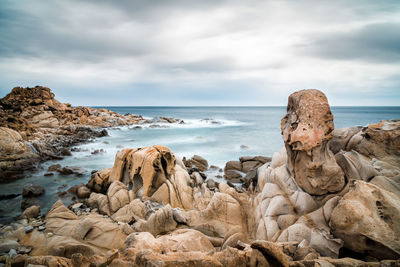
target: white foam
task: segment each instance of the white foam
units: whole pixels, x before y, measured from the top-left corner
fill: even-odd
[[[134,124],[127,126],[123,126],[115,127],[115,129],[119,129],[123,131],[130,130],[140,130],[140,128],[145,129],[151,128],[160,129],[183,128],[211,128],[232,127],[236,127],[245,125],[249,124],[239,121],[235,120],[219,119],[185,119],[183,123],[175,122],[177,123],[158,122],[142,124]]]

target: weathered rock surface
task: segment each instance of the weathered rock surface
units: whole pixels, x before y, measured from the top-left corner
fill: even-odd
[[[32,169],[34,163],[39,161],[38,155],[32,152],[30,148],[25,144],[23,139],[20,134],[16,131],[12,129],[4,127],[0,127],[0,181],[7,181],[11,180],[15,177],[21,177],[24,170]]]
[[[333,117],[326,96],[321,92],[317,90],[301,90],[290,95],[288,103],[287,114],[282,120],[281,125],[282,133],[288,155],[288,167],[291,173],[300,187],[307,192],[314,195],[321,195],[340,191],[344,186],[345,181],[342,169],[337,165],[334,155],[329,148],[327,142],[331,139],[334,128]]]

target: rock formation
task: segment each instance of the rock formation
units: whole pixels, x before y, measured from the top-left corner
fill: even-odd
[[[19,265],[38,264],[49,266],[301,266],[395,266],[400,265],[400,170],[399,159],[400,121],[384,121],[374,125],[334,130],[333,119],[325,96],[318,90],[302,90],[289,96],[288,113],[282,120],[282,132],[286,147],[259,166],[259,161],[248,158],[226,164],[230,170],[254,169],[256,182],[247,187],[237,187],[229,182],[216,184],[203,179],[198,168],[207,165],[200,157],[185,161],[186,167],[167,147],[159,146],[122,150],[117,153],[113,167],[95,172],[86,186],[80,185],[74,189],[84,192],[79,202],[66,207],[61,201],[56,202],[45,218],[36,217],[39,207],[24,212],[23,219],[1,228],[0,253],[9,253],[0,257],[0,263]]]
[[[10,93],[0,100],[0,171],[0,182],[11,180],[21,177],[23,170],[34,168],[34,164],[41,160],[54,159],[60,159],[64,155],[70,154],[66,148],[75,144],[86,141],[92,138],[106,136],[108,132],[103,128],[108,127],[151,122],[137,115],[131,114],[124,115],[105,109],[98,109],[87,107],[73,107],[69,104],[60,103],[48,87],[37,86],[32,88],[15,87]],[[159,118],[164,123],[183,123],[183,121],[170,118]]]
[[[327,145],[332,136],[331,134],[334,129],[333,119],[327,99],[323,93],[317,90],[301,90],[290,95],[287,108],[287,114],[282,120],[281,125],[282,133],[288,155],[288,167],[290,172],[294,177],[298,185],[305,191],[310,194],[317,195],[322,195],[326,193],[332,193],[340,191],[343,187],[345,182],[343,172],[336,162],[333,154]]]

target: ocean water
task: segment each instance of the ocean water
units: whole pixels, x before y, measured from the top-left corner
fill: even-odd
[[[78,146],[80,152],[73,152],[73,156],[57,161],[51,161],[41,164],[36,172],[26,173],[25,178],[5,184],[0,184],[0,194],[21,193],[24,185],[28,183],[40,184],[45,187],[46,191],[45,195],[38,197],[32,201],[41,206],[42,212],[46,212],[59,197],[56,193],[66,190],[73,185],[88,182],[91,171],[112,167],[116,152],[124,148],[134,148],[155,145],[163,145],[169,147],[177,157],[190,157],[196,154],[206,158],[210,164],[223,168],[226,162],[230,160],[236,160],[241,156],[261,155],[266,156],[271,156],[283,146],[280,130],[280,122],[286,111],[286,107],[104,107],[122,114],[129,113],[139,114],[146,118],[151,118],[159,116],[178,118],[184,120],[185,124],[165,124],[155,123],[151,126],[142,124],[140,128],[133,126],[127,126],[109,129],[109,136]],[[400,107],[332,107],[334,118],[335,128],[340,128],[352,126],[364,126],[385,119],[400,119]],[[0,201],[0,223],[6,222],[20,215],[20,208],[22,197],[18,197]],[[49,166],[56,163],[66,166],[77,166],[86,169],[87,173],[81,177],[56,175],[47,177],[43,176]],[[90,154],[97,149],[102,149],[106,152],[96,154]],[[60,198],[68,204],[69,197]]]

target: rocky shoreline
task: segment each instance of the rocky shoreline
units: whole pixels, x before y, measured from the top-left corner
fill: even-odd
[[[137,124],[147,124],[152,123],[156,120],[161,123],[185,123],[181,120],[162,117],[150,121],[145,119],[140,115],[130,114],[123,115],[106,109],[99,109],[87,107],[72,107],[69,103],[60,103],[48,87],[37,86],[33,88],[15,87],[10,93],[0,100],[0,147],[1,151],[0,162],[0,183],[14,180],[23,176],[23,171],[35,169],[37,163],[52,159],[61,159],[65,156],[70,155],[69,147],[100,137],[108,135],[106,128]]]
[[[281,128],[285,146],[271,158],[261,157],[244,157],[237,161],[228,162],[221,173],[227,181],[218,183],[206,178],[203,172],[215,168],[198,156],[181,160],[165,146],[123,149],[116,154],[113,167],[93,172],[90,181],[71,190],[77,197],[76,201],[67,207],[59,199],[45,216],[40,216],[40,207],[32,206],[26,209],[19,220],[1,228],[0,263],[10,266],[42,265],[47,266],[314,266],[400,266],[400,120],[385,121],[365,127],[353,127],[335,130],[328,102],[324,94],[317,90],[303,90],[290,94],[286,116],[282,119]],[[4,130],[15,135],[10,129],[25,129],[15,139],[12,151],[27,153],[24,142],[31,141],[43,134],[43,130],[13,125],[11,121]],[[92,118],[88,126],[105,127],[112,125],[96,124],[100,120]],[[129,121],[110,113],[112,118],[121,118],[121,125]],[[57,121],[63,120],[54,112]],[[53,135],[60,128],[55,126]]]

